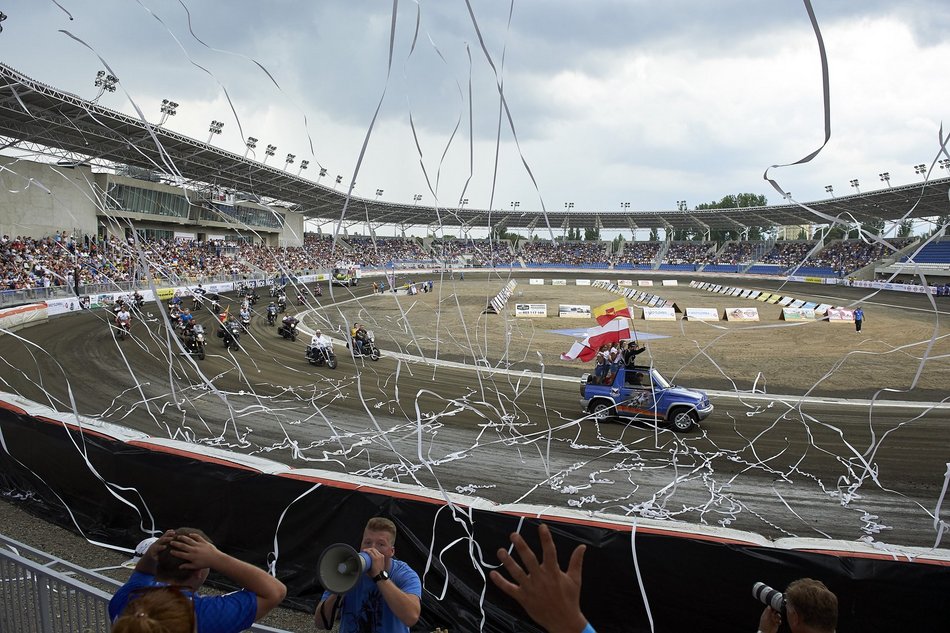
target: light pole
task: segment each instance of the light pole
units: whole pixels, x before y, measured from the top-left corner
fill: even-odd
[[[289,166],[295,162],[295,155],[291,153],[286,154],[284,170],[285,168],[285,172]]]
[[[266,164],[268,158],[275,155],[277,149],[276,145],[268,144],[265,149],[265,156],[263,164]]]
[[[890,176],[889,172],[884,172],[879,174],[880,179],[881,181],[886,183],[887,187],[889,188],[891,187],[890,182]]]
[[[792,199],[792,195],[790,191],[783,193],[783,198],[787,201],[785,202],[790,202]]]
[[[107,74],[103,69],[97,72],[94,84],[99,90],[94,99],[92,99],[92,103],[97,103],[100,97],[106,92],[115,92],[118,81],[118,78],[111,74]]]
[[[163,99],[161,104],[160,111],[162,115],[161,120],[157,123],[157,127],[161,126],[166,122],[169,117],[176,115],[179,104],[173,101],[167,99]]]
[[[318,185],[320,181],[322,177],[326,176],[327,172],[326,168],[321,167],[319,171],[317,182]]]
[[[342,181],[342,175],[337,175],[335,179],[335,182],[334,189],[336,189],[336,185],[339,185]]]
[[[378,188],[375,192],[376,200],[378,204],[378,202],[380,197],[383,195],[384,191],[383,189]]]
[[[212,138],[216,135],[221,135],[224,123],[213,119],[209,127],[209,136],[205,144],[210,144]]]
[[[950,171],[950,159],[942,159],[938,161],[938,163],[940,168],[948,170],[949,173]]]
[[[860,193],[859,184],[860,184],[858,179],[852,179],[848,182],[850,182],[850,186],[855,189],[857,193]]]
[[[834,190],[833,185],[826,185],[825,188],[826,193],[830,194],[834,199]]]
[[[687,208],[687,203],[685,200],[681,200],[676,202],[679,211],[685,211]]]
[[[919,164],[914,166],[915,173],[923,177],[926,177],[927,167],[926,169],[926,164]]]
[[[256,148],[258,140],[256,137],[249,136],[246,141],[246,151],[244,157],[246,158],[249,152],[250,152]]]
[[[631,207],[631,203],[629,202],[621,202],[620,205],[621,211],[625,211],[624,212],[628,211]]]
[[[309,165],[309,160],[302,160],[299,166],[298,172],[297,176],[298,175],[299,177],[302,171],[307,169]]]
[[[512,201],[510,204],[512,208],[513,211],[516,211],[520,206],[520,201]]]
[[[465,208],[464,207],[469,203],[469,198],[463,198],[459,200],[459,206],[460,210]]]
[[[413,198],[414,204],[413,206],[417,206],[418,202],[422,200],[422,194],[414,194]]]

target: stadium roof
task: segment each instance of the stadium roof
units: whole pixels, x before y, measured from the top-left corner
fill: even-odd
[[[326,221],[340,221],[346,194],[275,166],[270,166],[107,108],[34,80],[0,63],[0,135],[7,138],[2,148],[19,147],[68,161],[129,165],[165,173],[195,184],[252,193],[273,200],[287,202],[306,217]],[[795,204],[710,210],[594,211],[487,210],[464,208],[437,208],[352,197],[342,221],[348,225],[369,222],[377,224],[466,226],[472,228],[502,225],[509,229],[560,230],[571,228],[632,229],[739,229],[749,226],[824,224],[822,218]],[[933,217],[950,213],[950,177],[927,182],[806,203],[816,212],[850,221],[898,220],[909,212],[909,217]]]

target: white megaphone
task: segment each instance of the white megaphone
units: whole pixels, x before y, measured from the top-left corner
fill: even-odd
[[[328,547],[322,552],[318,564],[318,577],[323,587],[328,591],[338,594],[346,593],[357,584],[361,574],[371,567],[372,562],[370,556],[365,552],[358,552],[351,546],[341,543],[337,543]]]

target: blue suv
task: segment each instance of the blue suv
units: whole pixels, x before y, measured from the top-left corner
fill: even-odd
[[[602,383],[589,374],[582,375],[580,388],[582,397],[580,401],[584,411],[590,414],[595,420],[604,421],[613,418],[621,418],[657,422],[666,421],[677,431],[684,432],[689,431],[700,421],[708,417],[714,411],[706,392],[672,385],[655,368],[643,366],[619,367],[617,374],[608,374],[606,381]]]

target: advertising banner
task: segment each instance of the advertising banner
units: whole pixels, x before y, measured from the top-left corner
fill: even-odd
[[[547,304],[516,304],[515,309],[515,317],[547,317]]]
[[[738,288],[732,288],[729,294],[732,296],[738,296],[742,294],[742,289]]]
[[[777,303],[782,299],[781,295],[776,294],[772,294],[766,301],[766,303],[772,304],[776,304]]]
[[[853,310],[842,308],[829,308],[827,311],[827,320],[831,323],[854,323],[854,314]]]
[[[794,297],[784,296],[778,301],[778,304],[784,307],[784,306],[788,306],[794,301]]]
[[[831,304],[823,303],[815,307],[816,314],[824,315],[832,307]]]
[[[674,308],[664,307],[643,307],[643,319],[648,320],[671,321],[675,321],[676,319]]]
[[[758,299],[762,293],[761,292],[761,291],[754,290],[752,291],[751,291],[748,297],[748,298],[753,299]]]
[[[642,287],[651,287],[654,285],[652,280],[638,280],[638,285]]]
[[[561,304],[558,308],[558,316],[562,318],[592,318],[591,309],[590,305]]]
[[[530,278],[529,281],[529,285],[544,285],[544,279],[542,278]]]
[[[818,304],[814,302],[805,302],[801,307],[809,309],[816,309],[818,306]]]
[[[764,292],[755,297],[756,301],[761,301],[765,302],[766,301],[772,297],[771,293],[765,292]]]
[[[661,298],[657,296],[651,296],[649,302],[648,300],[648,305],[652,307],[655,307],[662,302]]]
[[[727,321],[742,321],[744,322],[759,321],[758,308],[753,307],[749,308],[725,308],[723,319]]]
[[[815,277],[807,276],[803,278],[805,283],[824,284],[826,278],[819,277]]]
[[[742,298],[749,298],[752,292],[751,290],[747,289],[746,289],[741,292],[739,296]]]
[[[552,285],[559,286],[566,286],[567,284],[567,280],[565,279],[552,279]]]
[[[714,308],[686,308],[684,319],[694,321],[720,321],[719,317],[718,310]]]
[[[805,302],[802,300],[797,300],[797,299],[789,303],[787,307],[794,308],[799,308],[803,306]]]
[[[633,284],[632,280],[628,279],[622,279],[618,281],[618,285],[622,287],[631,287]]]
[[[591,280],[589,279],[585,279],[579,278],[575,280],[576,285],[581,286],[590,286],[591,284]]]
[[[784,307],[780,319],[787,321],[813,321],[815,318],[815,311],[812,309],[797,307]]]
[[[662,285],[665,286],[678,286],[678,280],[674,279],[665,279],[663,280],[662,281]]]
[[[52,316],[81,310],[88,306],[89,300],[88,296],[78,298],[74,297],[63,298],[46,301],[48,315]]]

